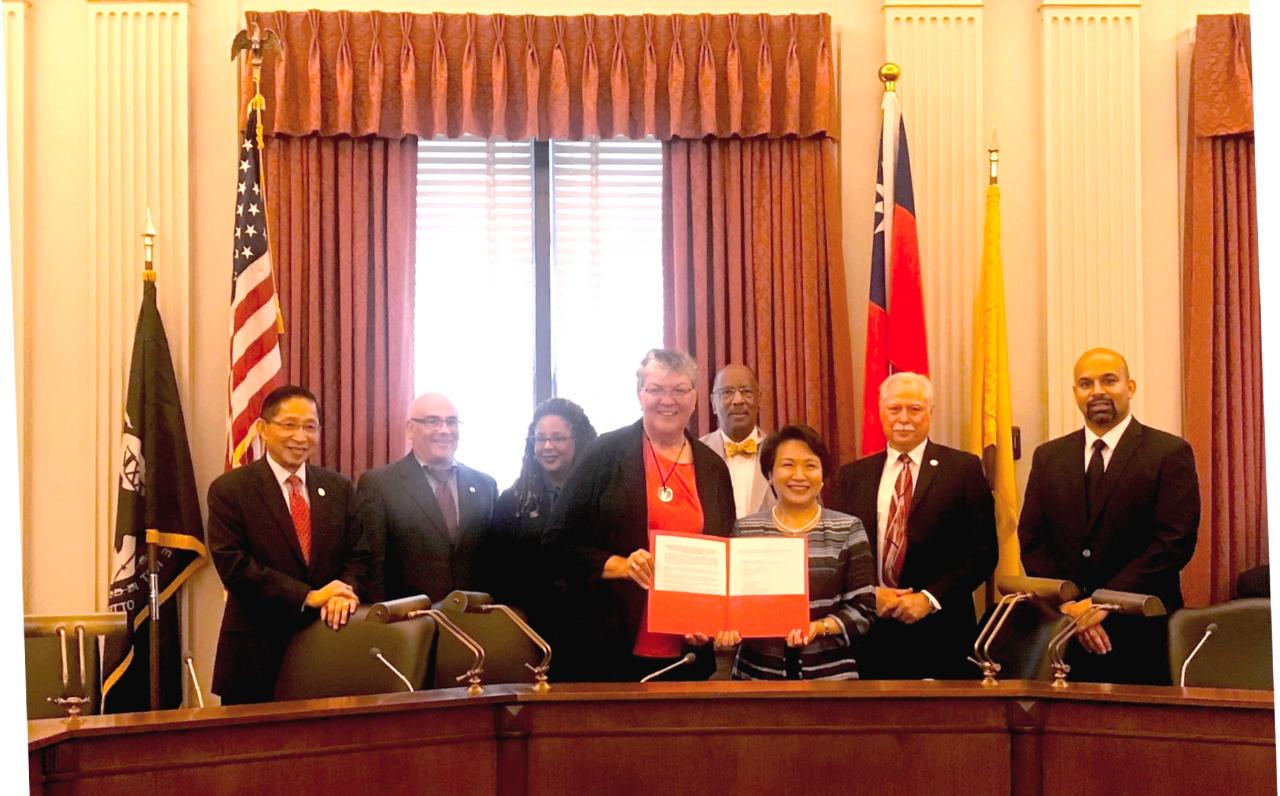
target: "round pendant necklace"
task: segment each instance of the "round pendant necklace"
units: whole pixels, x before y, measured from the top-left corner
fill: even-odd
[[[652,456],[661,481],[661,486],[657,493],[658,499],[663,503],[670,503],[674,497],[674,492],[667,484],[678,466],[680,457],[687,444],[687,438],[683,439],[681,447],[671,468],[664,477],[662,473],[661,464],[651,440],[646,435],[645,438]]]
[[[797,534],[806,532],[816,525],[821,515],[821,506],[815,506],[815,511],[812,517],[800,527],[796,528],[789,527],[783,522],[779,516],[776,504],[772,510],[772,516],[776,526],[782,531],[786,533]]]

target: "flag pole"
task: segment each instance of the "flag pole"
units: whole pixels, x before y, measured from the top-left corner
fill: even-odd
[[[160,596],[158,563],[159,543],[148,537],[147,546],[147,574],[149,597],[150,621],[148,625],[148,669],[150,710],[155,711],[161,708],[160,683]],[[154,244],[157,233],[148,207],[145,230],[142,236],[144,244],[144,260],[143,281],[155,284],[156,274],[154,267]]]
[[[993,124],[988,146],[987,148],[989,163],[989,185],[994,186],[998,185],[999,146],[997,137],[996,126]]]
[[[896,92],[896,84],[900,77],[901,73],[900,67],[896,64],[891,62],[887,62],[879,69],[879,78],[884,84],[884,92]]]

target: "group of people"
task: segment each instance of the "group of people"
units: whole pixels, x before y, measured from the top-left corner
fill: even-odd
[[[838,467],[818,431],[795,423],[767,433],[759,427],[760,380],[746,365],[730,364],[716,374],[712,389],[718,429],[698,440],[687,429],[697,401],[698,365],[684,352],[656,348],[645,355],[637,372],[638,422],[598,436],[581,407],[561,397],[539,404],[529,428],[520,475],[500,496],[494,479],[456,461],[460,416],[448,397],[429,393],[415,399],[407,423],[408,455],[363,475],[355,488],[344,476],[307,463],[319,440],[319,405],[304,387],[281,387],[264,400],[259,428],[266,456],[216,479],[209,489],[209,548],[228,593],[212,685],[225,704],[270,700],[289,637],[316,618],[339,631],[359,603],[424,594],[437,601],[454,589],[486,591],[522,611],[555,648],[556,680],[632,681],[668,667],[664,679],[707,679],[716,669],[716,650],[732,651],[732,677],[741,679],[964,678],[978,674],[967,658],[978,628],[973,594],[993,573],[998,555],[993,498],[979,458],[929,439],[935,397],[927,376],[895,372],[880,386],[879,409],[888,449]],[[1106,588],[1157,595],[1171,612],[1182,605],[1179,574],[1194,552],[1200,495],[1188,443],[1135,421],[1128,410],[1136,386],[1118,352],[1094,348],[1076,362],[1073,389],[1086,426],[1036,449],[1019,525],[1023,565],[1029,575],[1073,580],[1086,593]],[[658,530],[721,536],[804,536],[808,553],[809,621],[778,638],[745,638],[732,626],[712,635],[652,633],[647,624],[647,593],[655,580],[649,533]],[[1110,682],[1168,682],[1164,621],[1094,613],[1081,626],[1069,657],[1073,678]],[[1062,606],[1077,617],[1090,607],[1085,601]]]

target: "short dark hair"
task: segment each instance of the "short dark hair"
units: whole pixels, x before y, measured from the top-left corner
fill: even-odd
[[[319,406],[318,401],[313,393],[304,387],[296,385],[283,385],[272,390],[263,400],[260,413],[262,418],[269,421],[273,419],[281,403],[293,398],[304,398],[311,402],[316,408],[318,419],[319,417]]]
[[[770,477],[775,462],[777,451],[781,444],[788,441],[802,441],[820,459],[824,475],[833,472],[833,463],[828,449],[818,432],[809,426],[802,424],[788,424],[767,436],[760,447],[760,464],[762,472],[766,478]]]

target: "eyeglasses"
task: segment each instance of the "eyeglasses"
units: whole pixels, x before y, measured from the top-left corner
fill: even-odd
[[[732,400],[735,395],[739,395],[745,400],[750,400],[756,396],[757,392],[756,388],[746,387],[724,387],[715,391],[715,396],[728,400]]]
[[[300,423],[290,420],[286,421],[268,420],[268,423],[276,425],[287,434],[294,434],[300,430],[304,431],[307,435],[313,436],[319,433],[320,429],[320,424],[313,422]]]
[[[428,429],[436,430],[442,426],[446,426],[451,429],[457,430],[460,424],[460,420],[456,417],[452,416],[445,418],[433,415],[420,418],[416,417],[409,418],[411,421],[423,426]]]
[[[666,388],[654,385],[644,387],[643,392],[652,399],[661,399],[669,396],[676,399],[681,399],[685,398],[694,392],[693,388],[684,386],[673,388]]]
[[[535,446],[540,446],[550,444],[557,446],[561,446],[573,439],[570,435],[557,434],[549,436],[536,435],[531,438]]]

